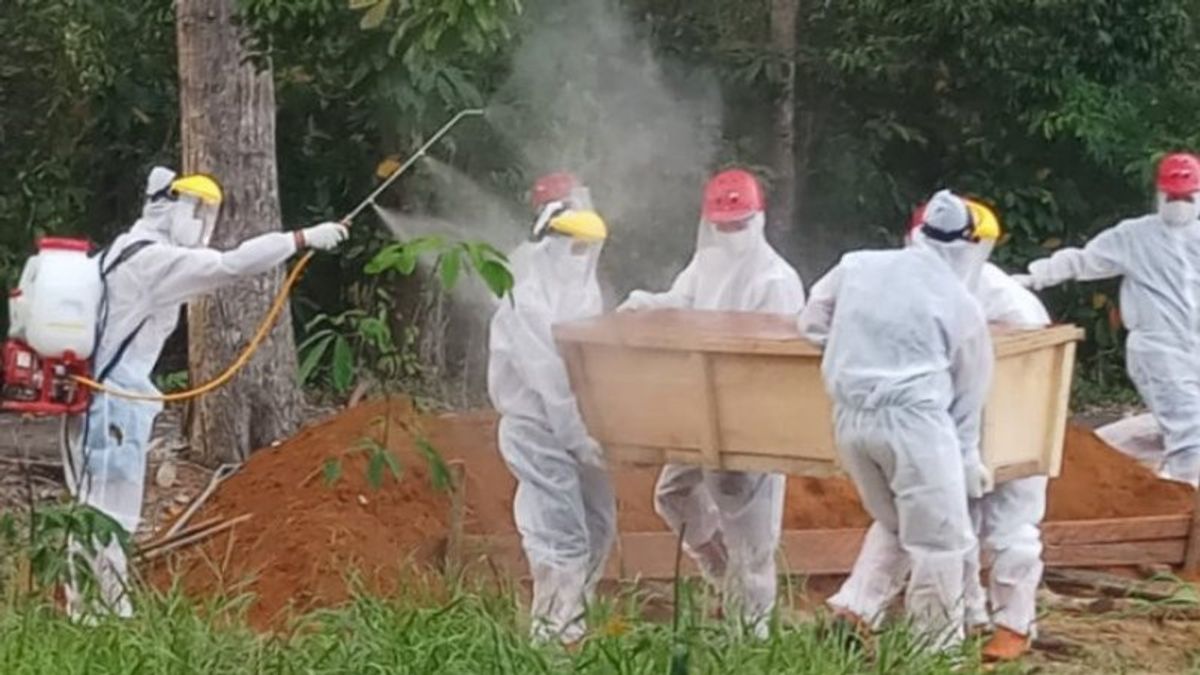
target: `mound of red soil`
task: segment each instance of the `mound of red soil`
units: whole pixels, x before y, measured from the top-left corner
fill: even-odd
[[[1064,460],[1061,476],[1051,481],[1047,509],[1047,520],[1076,520],[1176,514],[1191,512],[1195,492],[1185,485],[1160,480],[1137,462],[1113,449],[1090,430],[1080,426],[1070,425],[1067,431]]]
[[[285,617],[288,607],[302,610],[344,602],[349,596],[348,582],[353,577],[375,591],[386,593],[393,590],[403,570],[439,561],[449,529],[450,497],[433,487],[426,460],[414,450],[412,426],[416,418],[406,401],[387,406],[379,404],[355,408],[334,419],[308,429],[278,447],[257,452],[239,473],[230,478],[191,521],[198,524],[213,518],[230,519],[248,514],[251,519],[152,568],[150,578],[157,586],[166,587],[177,577],[186,593],[201,595],[248,592],[256,596],[248,617],[253,625],[264,628]],[[372,439],[392,449],[402,464],[400,481],[385,468],[377,490],[367,480],[369,458],[363,440]],[[341,476],[330,484],[324,473],[328,459],[339,463]]]
[[[307,430],[278,447],[259,452],[224,485],[192,522],[251,515],[233,530],[189,550],[153,570],[150,578],[163,587],[178,573],[186,592],[197,594],[245,590],[257,596],[250,613],[251,622],[263,628],[279,620],[290,606],[300,610],[343,602],[349,595],[347,580],[354,574],[373,592],[388,593],[412,566],[437,565],[450,532],[450,496],[432,485],[427,460],[416,451],[416,438],[426,438],[446,461],[465,474],[465,532],[477,534],[515,533],[511,512],[515,484],[496,447],[496,416],[488,411],[440,416],[418,416],[406,400],[362,405]],[[1072,427],[1068,432],[1063,472],[1050,486],[1049,520],[1065,520],[1170,514],[1190,511],[1192,499],[1189,489],[1159,481],[1136,462],[1118,453],[1086,429]],[[870,523],[848,478],[789,478],[783,526],[788,529],[865,527]],[[622,532],[664,530],[665,526],[651,505],[657,468],[618,468],[613,474]],[[360,449],[365,438],[389,448],[404,464],[399,481],[386,472],[380,489],[373,489],[366,479],[369,450]],[[341,463],[340,479],[329,485],[323,469],[331,458]]]

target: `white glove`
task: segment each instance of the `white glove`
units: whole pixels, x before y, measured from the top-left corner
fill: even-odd
[[[582,464],[602,469],[607,469],[603,447],[594,440],[590,438],[583,446],[573,449],[571,454]]]
[[[1024,288],[1031,290],[1038,290],[1034,278],[1028,274],[1015,274],[1010,276],[1014,281]]]
[[[326,251],[332,250],[348,238],[348,228],[344,224],[336,222],[326,222],[300,231],[298,244],[303,247]]]
[[[972,499],[979,499],[994,489],[994,478],[988,468],[979,462],[967,462],[964,467],[967,496]]]

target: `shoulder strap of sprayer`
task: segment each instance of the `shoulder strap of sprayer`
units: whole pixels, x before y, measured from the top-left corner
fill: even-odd
[[[152,240],[138,240],[124,247],[115,257],[111,264],[106,261],[112,247],[104,249],[100,256],[99,263],[101,280],[104,285],[103,297],[102,301],[104,318],[102,324],[107,322],[108,301],[106,280],[108,275],[139,252],[154,243]],[[135,328],[131,333],[124,338],[111,358],[98,373],[96,381],[103,382],[120,361],[129,347],[150,318],[146,316]],[[97,335],[97,345],[99,340]]]

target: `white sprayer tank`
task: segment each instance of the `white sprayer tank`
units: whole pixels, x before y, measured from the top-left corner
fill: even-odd
[[[61,238],[43,238],[38,243],[38,254],[27,265],[22,277],[20,319],[24,325],[24,339],[42,358],[60,358],[69,352],[77,359],[90,359],[94,346],[97,318],[102,292],[98,263],[89,256],[90,244],[84,240]]]

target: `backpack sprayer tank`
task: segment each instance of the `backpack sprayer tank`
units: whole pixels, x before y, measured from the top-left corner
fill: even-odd
[[[18,288],[9,293],[10,326],[8,339],[0,349],[0,410],[41,415],[77,414],[86,411],[91,393],[74,379],[90,375],[102,286],[97,261],[89,256],[91,245],[85,240],[61,238],[44,238],[38,241],[38,253],[28,260],[23,270]]]

